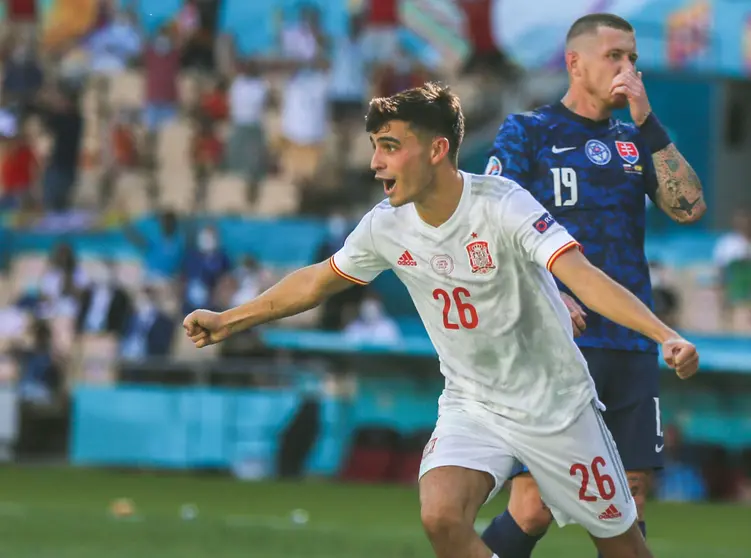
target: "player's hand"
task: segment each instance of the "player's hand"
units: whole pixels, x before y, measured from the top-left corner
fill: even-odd
[[[569,311],[571,317],[574,334],[574,338],[580,336],[586,328],[586,321],[585,321],[587,314],[579,304],[569,295],[561,292],[560,294],[561,298]]]
[[[662,345],[663,357],[668,366],[676,371],[676,374],[682,379],[686,379],[696,374],[699,366],[699,355],[694,345],[684,339],[677,338],[666,341]]]
[[[613,80],[611,86],[611,95],[623,94],[629,102],[631,117],[637,126],[641,126],[652,111],[642,79],[642,73],[629,69],[617,75]]]
[[[183,325],[187,335],[194,344],[196,348],[201,348],[218,343],[230,336],[231,332],[229,327],[223,323],[222,316],[220,313],[206,310],[196,310],[189,314],[183,321]]]

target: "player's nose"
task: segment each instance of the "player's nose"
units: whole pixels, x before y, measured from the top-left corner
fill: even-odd
[[[384,162],[377,149],[373,154],[371,161],[370,168],[375,171],[384,170],[385,166]]]

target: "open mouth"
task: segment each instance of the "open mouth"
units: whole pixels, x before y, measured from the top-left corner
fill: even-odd
[[[396,184],[396,180],[394,179],[383,179],[384,188],[384,192],[388,195],[392,193],[394,191]]]

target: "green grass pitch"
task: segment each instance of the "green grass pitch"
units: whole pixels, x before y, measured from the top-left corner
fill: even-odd
[[[60,468],[28,468],[0,467],[0,557],[17,558],[348,558],[432,558],[432,553],[419,527],[416,489],[408,487],[365,486],[309,481],[303,483],[241,482],[230,479]],[[658,558],[751,558],[751,508],[727,505],[654,504],[649,513],[649,543]],[[576,558],[596,556],[590,541],[582,529],[573,526],[562,529],[555,527],[539,546],[535,558]],[[109,515],[109,503],[119,498],[130,498],[136,507],[134,516],[118,520]],[[504,508],[503,496],[481,511],[485,521]],[[193,520],[180,517],[181,506],[194,504],[199,512]],[[306,510],[309,521],[295,523],[290,517],[295,509]]]

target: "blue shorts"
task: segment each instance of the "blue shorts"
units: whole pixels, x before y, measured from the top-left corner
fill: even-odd
[[[653,353],[593,348],[581,348],[596,386],[599,398],[606,407],[602,415],[614,439],[625,469],[631,471],[659,469],[663,467],[663,449],[662,424],[660,416],[659,388],[660,370],[657,355]],[[512,470],[510,478],[528,470],[518,461]]]
[[[168,122],[174,120],[178,114],[178,109],[176,104],[170,103],[150,103],[145,106],[143,114],[143,121],[145,126],[149,132],[156,132]]]

